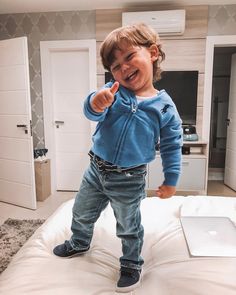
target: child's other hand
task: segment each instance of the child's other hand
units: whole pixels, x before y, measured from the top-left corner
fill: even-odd
[[[156,192],[157,197],[161,198],[162,199],[169,198],[173,196],[176,192],[176,187],[174,186],[161,185]]]
[[[115,93],[118,91],[119,87],[119,82],[116,81],[112,86],[111,88],[106,88],[99,91],[93,98],[91,102],[91,106],[94,111],[97,112],[102,112],[113,103]]]

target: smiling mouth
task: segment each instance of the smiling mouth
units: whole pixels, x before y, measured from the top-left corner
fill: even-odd
[[[125,79],[126,82],[128,82],[134,79],[136,76],[138,72],[138,70],[135,71],[128,75]]]

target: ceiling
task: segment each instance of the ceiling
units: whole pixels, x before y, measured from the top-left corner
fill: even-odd
[[[20,0],[0,0],[0,14],[16,13],[33,12],[59,11],[87,10],[105,9],[126,8],[130,8],[140,6],[163,4],[192,5],[221,5],[236,4],[236,0],[179,0],[167,1],[155,0],[151,1],[139,0]]]

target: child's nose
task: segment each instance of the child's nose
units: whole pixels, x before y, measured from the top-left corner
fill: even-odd
[[[123,63],[121,69],[122,67],[122,71],[125,72],[129,67],[130,66],[126,63]]]

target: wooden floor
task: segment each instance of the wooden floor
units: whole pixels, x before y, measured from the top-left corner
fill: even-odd
[[[218,196],[223,196],[236,197],[236,191],[233,190],[228,187],[229,186],[224,185],[223,181],[213,180],[209,181],[208,182],[208,186],[207,195]]]

